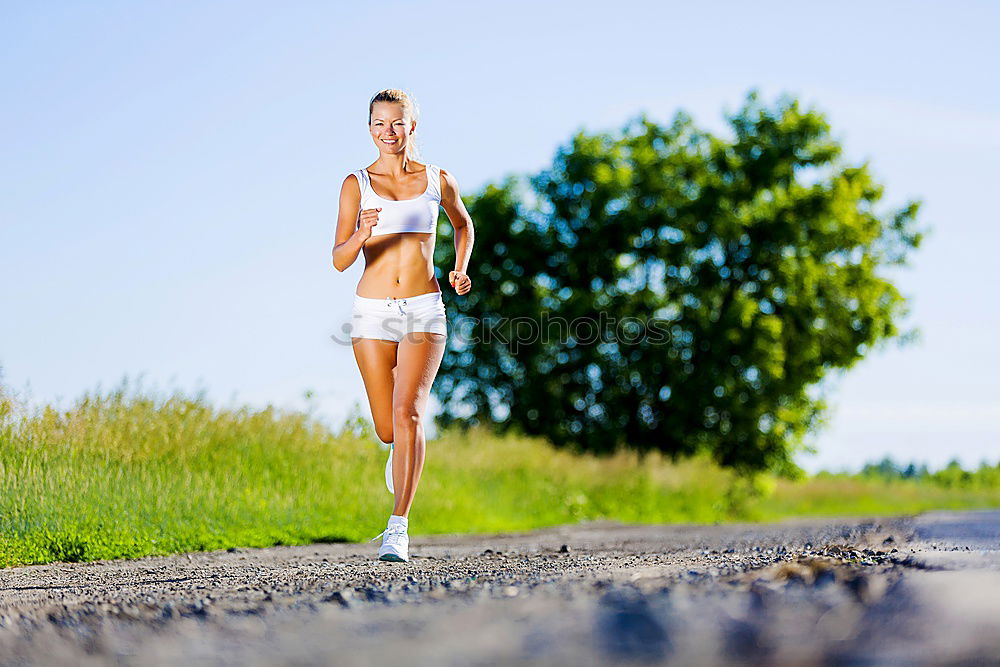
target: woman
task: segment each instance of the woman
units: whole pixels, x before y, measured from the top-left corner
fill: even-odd
[[[422,420],[432,382],[441,364],[447,335],[446,313],[433,264],[438,207],[443,207],[455,231],[456,262],[448,280],[459,296],[471,291],[471,280],[466,272],[474,240],[473,222],[461,199],[456,179],[442,168],[415,161],[416,110],[410,98],[402,90],[386,89],[376,94],[369,103],[369,132],[380,154],[373,164],[346,177],[342,186],[333,263],[340,272],[351,266],[363,248],[366,266],[356,289],[351,326],[352,345],[365,387],[378,437],[391,446],[385,481],[394,495],[394,506],[385,531],[379,551],[379,560],[408,561],[408,515],[424,463],[425,441]],[[396,443],[401,447],[394,457]]]

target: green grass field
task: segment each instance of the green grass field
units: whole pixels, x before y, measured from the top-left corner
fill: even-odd
[[[87,394],[65,412],[47,408],[30,413],[0,387],[0,566],[117,558],[232,547],[365,540],[381,531],[393,505],[382,479],[387,450],[362,429],[345,427],[336,433],[305,413],[213,407],[200,396],[154,396],[128,391],[127,384],[106,394]],[[410,517],[410,535],[521,530],[594,518],[610,518],[628,522],[715,522],[768,520],[791,516],[913,513],[927,509],[1000,507],[1000,466],[956,476],[918,480],[884,480],[824,474],[797,482],[764,476],[751,484],[701,458],[675,463],[654,453],[641,462],[635,454],[621,453],[608,458],[570,455],[539,440],[455,431],[428,442],[425,466]]]

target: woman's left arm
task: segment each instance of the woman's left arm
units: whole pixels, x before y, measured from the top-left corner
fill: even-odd
[[[441,204],[455,230],[455,248],[456,252],[455,269],[449,273],[449,281],[455,289],[458,294],[467,294],[471,289],[471,279],[467,274],[468,265],[470,260],[475,236],[473,222],[461,198],[457,181],[453,175],[441,168],[442,186]]]

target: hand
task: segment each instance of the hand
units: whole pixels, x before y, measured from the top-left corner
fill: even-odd
[[[359,233],[363,245],[372,235],[372,228],[378,223],[378,212],[381,211],[381,207],[373,209],[366,209],[361,211],[359,215],[358,228],[356,233]]]
[[[466,273],[457,271],[451,271],[449,274],[449,281],[459,295],[463,295],[467,293],[471,290],[471,279]]]

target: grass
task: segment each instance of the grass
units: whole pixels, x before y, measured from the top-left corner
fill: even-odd
[[[336,433],[305,413],[214,407],[198,396],[155,396],[129,391],[127,383],[105,394],[86,394],[67,410],[24,408],[0,386],[0,566],[120,558],[232,547],[365,540],[381,531],[393,505],[382,479],[387,451],[357,419]],[[676,463],[655,453],[641,461],[635,453],[622,452],[610,457],[577,456],[555,449],[540,439],[495,436],[475,430],[445,432],[428,444],[425,466],[410,517],[411,535],[522,530],[589,519],[610,518],[628,522],[711,522],[767,520],[806,515],[906,514],[934,508],[1000,507],[1000,483],[947,485],[925,480],[893,480],[824,474],[796,482],[766,477],[748,482],[700,457]]]

